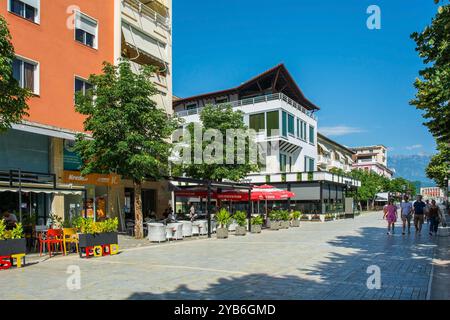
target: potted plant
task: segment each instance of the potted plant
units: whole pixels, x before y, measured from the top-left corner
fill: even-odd
[[[17,223],[13,230],[6,230],[6,225],[4,220],[0,220],[0,256],[6,257],[11,256],[17,254],[26,254],[26,240],[24,236],[23,228],[21,223]]]
[[[226,209],[223,208],[217,213],[216,218],[218,225],[217,229],[216,230],[216,235],[218,239],[223,239],[228,238],[228,225],[230,221],[231,217],[229,213]]]
[[[90,248],[98,246],[118,245],[118,235],[117,231],[118,225],[118,218],[108,219],[101,222],[94,222],[93,219],[85,218],[78,218],[73,221],[72,226],[78,229],[79,231],[78,235],[80,251],[80,257],[82,253],[81,248]]]
[[[300,218],[302,215],[300,211],[293,211],[291,214],[291,226],[294,227],[299,227],[300,225]]]
[[[50,228],[55,229],[61,229],[63,226],[63,218],[55,214],[51,213],[48,218],[50,222]]]
[[[320,216],[319,214],[314,214],[311,219],[311,221],[317,221],[315,222],[319,221],[319,222],[321,221]]]
[[[279,214],[280,224],[280,228],[283,229],[288,229],[289,227],[289,223],[290,215],[288,211],[286,210],[280,210]]]
[[[262,226],[263,222],[263,218],[262,217],[258,215],[258,216],[252,218],[251,221],[251,233],[261,233]]]
[[[247,224],[246,217],[246,213],[242,211],[237,211],[234,215],[233,217],[234,219],[238,225],[236,228],[235,235],[241,236],[245,236],[246,234],[246,222]]]
[[[333,218],[333,214],[329,214],[331,213],[325,215],[325,221],[332,221],[334,217]]]
[[[269,213],[270,229],[271,230],[278,230],[280,229],[279,216],[279,211],[277,210],[273,210]]]

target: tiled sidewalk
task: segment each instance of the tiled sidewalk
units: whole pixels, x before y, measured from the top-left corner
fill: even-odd
[[[420,236],[411,235],[402,236],[399,228],[394,236],[386,236],[385,224],[380,213],[369,213],[356,218],[325,223],[305,223],[299,228],[276,231],[267,230],[260,234],[249,234],[245,237],[231,236],[227,240],[204,239],[175,242],[158,245],[142,246],[128,249],[116,256],[84,260],[74,255],[49,259],[22,269],[17,269],[0,272],[0,299],[226,299],[426,299],[433,255],[436,245],[436,239],[430,239],[426,232]],[[66,285],[68,279],[67,268],[72,265],[81,269],[81,290],[70,291]],[[367,267],[377,265],[381,272],[381,289],[368,290],[366,283],[368,278]]]

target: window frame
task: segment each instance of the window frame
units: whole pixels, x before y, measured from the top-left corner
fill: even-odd
[[[28,21],[39,25],[40,23],[40,3],[39,1],[39,5],[37,8],[28,4],[27,4],[20,0],[7,0],[7,10],[9,13]],[[20,14],[13,11],[12,10],[12,1],[17,1],[21,4],[23,5],[23,15]],[[26,11],[27,7],[30,7],[34,9],[34,16],[33,20],[30,19],[26,17]]]
[[[98,50],[99,44],[99,21],[96,19],[78,10],[74,10],[75,17],[74,20],[74,38],[75,42],[85,46],[86,47],[93,49]],[[96,24],[96,30],[94,35],[82,29],[78,29],[77,26],[77,21],[80,20],[80,22],[82,17],[91,22]],[[91,35],[94,37],[93,46],[88,45],[87,42],[87,34]],[[83,33],[83,41],[78,40],[77,37],[77,30],[81,30]]]
[[[311,145],[315,145],[316,142],[315,133],[316,135],[315,130],[315,126],[314,126],[310,124],[309,124],[308,141]],[[311,135],[311,128],[313,131],[313,135]],[[311,140],[312,139],[314,140]]]
[[[257,113],[249,114],[249,128],[254,130],[258,133],[262,132],[266,132],[266,113],[264,112],[261,112]],[[252,117],[258,117],[258,124],[260,124],[261,119],[262,121],[262,128],[257,128],[259,129],[252,128],[252,120],[251,122]]]
[[[76,84],[77,80],[83,82],[83,89],[82,89],[84,97],[86,94],[86,84],[89,84],[91,87],[92,88],[93,86],[87,79],[79,76],[75,75],[74,80],[74,97],[77,92],[76,89]]]
[[[21,64],[20,71],[20,72],[21,77],[19,81],[18,79],[19,85],[22,88],[29,89],[32,94],[36,95],[40,95],[40,63],[37,61],[32,60],[28,58],[16,54],[14,58],[14,60],[18,60],[22,62]],[[25,76],[25,72],[24,63],[34,66],[33,75],[33,90],[31,90],[29,88],[25,88],[25,84],[24,82]]]

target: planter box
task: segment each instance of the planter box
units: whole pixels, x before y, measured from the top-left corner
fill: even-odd
[[[9,256],[17,254],[25,254],[26,252],[26,240],[27,239],[24,238],[20,239],[0,240],[0,256]]]
[[[289,221],[280,221],[280,229],[288,229],[289,227]]]
[[[300,227],[300,220],[292,220],[291,223],[291,227]]]
[[[245,236],[246,234],[246,227],[237,226],[235,231],[235,235],[240,236]]]
[[[280,228],[280,223],[277,221],[270,221],[270,230],[279,230]]]
[[[111,233],[89,234],[79,234],[79,247],[82,248],[98,246],[103,245],[118,244],[118,233],[116,232],[111,232]]]
[[[228,229],[226,228],[217,228],[216,231],[216,235],[218,239],[224,239],[228,238]]]
[[[261,225],[251,225],[251,233],[261,233],[262,227]]]

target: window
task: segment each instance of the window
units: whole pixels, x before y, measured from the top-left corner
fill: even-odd
[[[279,112],[277,111],[270,111],[272,112],[267,112],[267,136],[278,135],[279,127]],[[272,130],[277,131],[272,133]]]
[[[250,129],[252,129],[256,131],[257,132],[264,130],[265,130],[265,115],[264,113],[260,113],[258,114],[254,114],[250,115]]]
[[[288,115],[288,133],[292,135],[295,135],[295,133],[294,118],[295,117],[289,114]]]
[[[93,48],[97,48],[97,34],[98,30],[97,25],[97,21],[77,11],[75,19],[75,40],[85,45]]]
[[[304,160],[304,164],[305,172],[314,172],[315,166],[315,162],[314,158],[313,158],[306,156],[305,156]]]
[[[298,119],[298,129],[299,133],[298,134],[299,138],[305,141],[306,141],[306,122],[302,121],[303,120]]]
[[[84,96],[86,93],[86,92],[92,88],[92,85],[86,81],[79,78],[75,78],[75,93],[80,92],[82,92]]]
[[[8,0],[8,10],[13,13],[30,21],[37,23],[39,23],[39,18],[40,0]]]
[[[39,92],[38,73],[38,64],[30,61],[26,61],[20,58],[16,57],[13,61],[13,76],[19,83],[20,87],[27,89],[36,94],[40,93]]]
[[[316,143],[315,142],[315,128],[313,126],[309,126],[309,142],[312,144]]]
[[[221,98],[216,98],[215,100],[216,104],[220,104],[229,102],[228,101],[228,98],[227,97],[223,97]]]
[[[186,110],[190,110],[197,109],[197,103],[191,103],[186,105]]]
[[[300,138],[300,130],[301,132],[300,123],[300,119],[297,119],[297,129],[296,134],[297,138]]]
[[[282,111],[282,136],[287,136],[287,113],[284,111]]]

